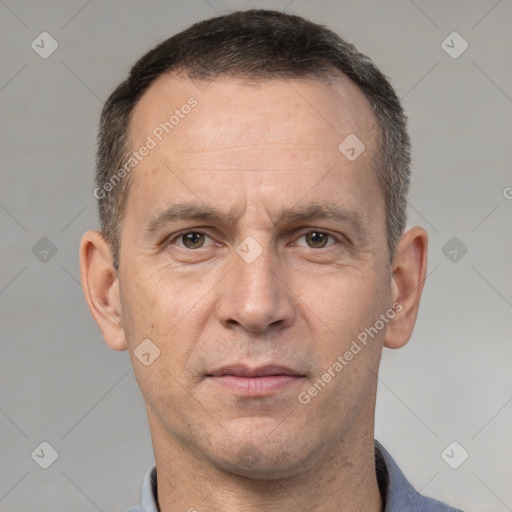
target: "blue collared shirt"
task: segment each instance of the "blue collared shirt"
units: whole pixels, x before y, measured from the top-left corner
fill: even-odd
[[[379,485],[385,503],[384,512],[463,512],[438,501],[424,496],[418,493],[407,480],[398,466],[391,456],[378,441],[375,441],[376,466]],[[160,512],[157,503],[157,488],[156,467],[152,466],[145,475],[142,492],[141,504],[125,512]]]

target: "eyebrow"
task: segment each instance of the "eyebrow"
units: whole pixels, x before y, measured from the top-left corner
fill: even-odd
[[[296,224],[302,222],[326,219],[349,225],[361,236],[366,237],[368,233],[364,227],[360,214],[352,210],[347,210],[333,203],[310,203],[301,207],[284,208],[272,216],[272,221],[275,225],[285,223]],[[208,221],[220,224],[236,224],[238,217],[236,208],[224,212],[212,206],[183,203],[178,203],[157,214],[149,221],[145,230],[148,236],[155,234],[170,224],[185,220]]]
[[[180,221],[187,220],[210,221],[220,223],[232,223],[236,221],[236,213],[234,209],[224,213],[216,208],[205,205],[199,205],[183,203],[178,203],[161,212],[156,214],[148,223],[146,230],[147,235],[151,235],[161,230],[169,224]]]
[[[357,212],[345,209],[333,203],[310,203],[300,208],[290,208],[281,210],[277,215],[274,222],[279,223],[286,221],[292,223],[313,220],[331,219],[341,223],[347,223],[358,229],[359,231],[363,231],[362,221],[360,216]]]

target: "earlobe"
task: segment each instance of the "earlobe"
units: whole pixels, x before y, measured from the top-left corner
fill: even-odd
[[[383,345],[388,348],[400,348],[408,342],[412,333],[418,312],[421,295],[426,276],[428,244],[428,237],[426,231],[420,227],[414,227],[404,233],[399,243],[392,267],[391,293],[396,312],[396,316],[388,327]]]
[[[113,263],[110,247],[100,232],[91,229],[83,235],[80,245],[80,258],[81,280],[86,300],[92,315],[99,327],[107,344],[114,350],[125,350],[127,346],[124,332],[121,321],[121,308],[119,294],[119,281]]]

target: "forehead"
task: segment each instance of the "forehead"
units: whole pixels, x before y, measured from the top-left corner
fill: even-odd
[[[353,134],[363,141],[367,149],[373,149],[377,125],[371,106],[364,95],[355,84],[341,74],[337,76],[338,82],[327,84],[325,79],[302,78],[296,79],[272,79],[249,83],[230,78],[220,78],[212,82],[191,81],[186,75],[173,72],[161,75],[146,91],[133,109],[130,125],[130,139],[135,147],[151,134],[170,150],[181,152],[218,151],[229,147],[262,144],[300,144],[304,146],[335,148],[349,135]]]
[[[351,205],[365,203],[364,192],[380,195],[373,169],[376,136],[378,130],[371,106],[361,91],[347,78],[340,76],[339,82],[327,84],[323,79],[274,79],[251,83],[225,78],[209,82],[192,81],[183,74],[168,73],[159,77],[142,96],[132,112],[130,128],[131,146],[135,149],[151,144],[152,148],[141,160],[132,174],[128,204],[147,211],[147,219],[155,208],[165,208],[185,195],[228,208],[235,205],[221,204],[220,197],[240,198],[239,207],[244,210],[242,203],[250,196],[261,209],[271,210],[273,206],[262,202],[263,192],[273,195],[282,206],[290,207],[306,192],[311,196],[323,197],[342,185]],[[351,161],[338,148],[347,139],[357,151],[365,150],[357,160]]]

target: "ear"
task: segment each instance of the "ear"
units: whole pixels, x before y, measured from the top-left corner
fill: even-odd
[[[403,234],[397,248],[397,252],[393,261],[391,282],[392,290],[391,294],[396,315],[389,324],[384,341],[384,346],[388,348],[399,348],[405,345],[410,338],[416,321],[421,295],[426,277],[427,264],[428,236],[425,230],[420,227],[414,227]]]
[[[83,235],[80,245],[80,262],[82,286],[88,306],[105,339],[106,343],[114,350],[125,350],[127,346],[124,332],[121,321],[121,308],[119,296],[119,281],[114,266],[110,247],[100,232],[91,229]]]

